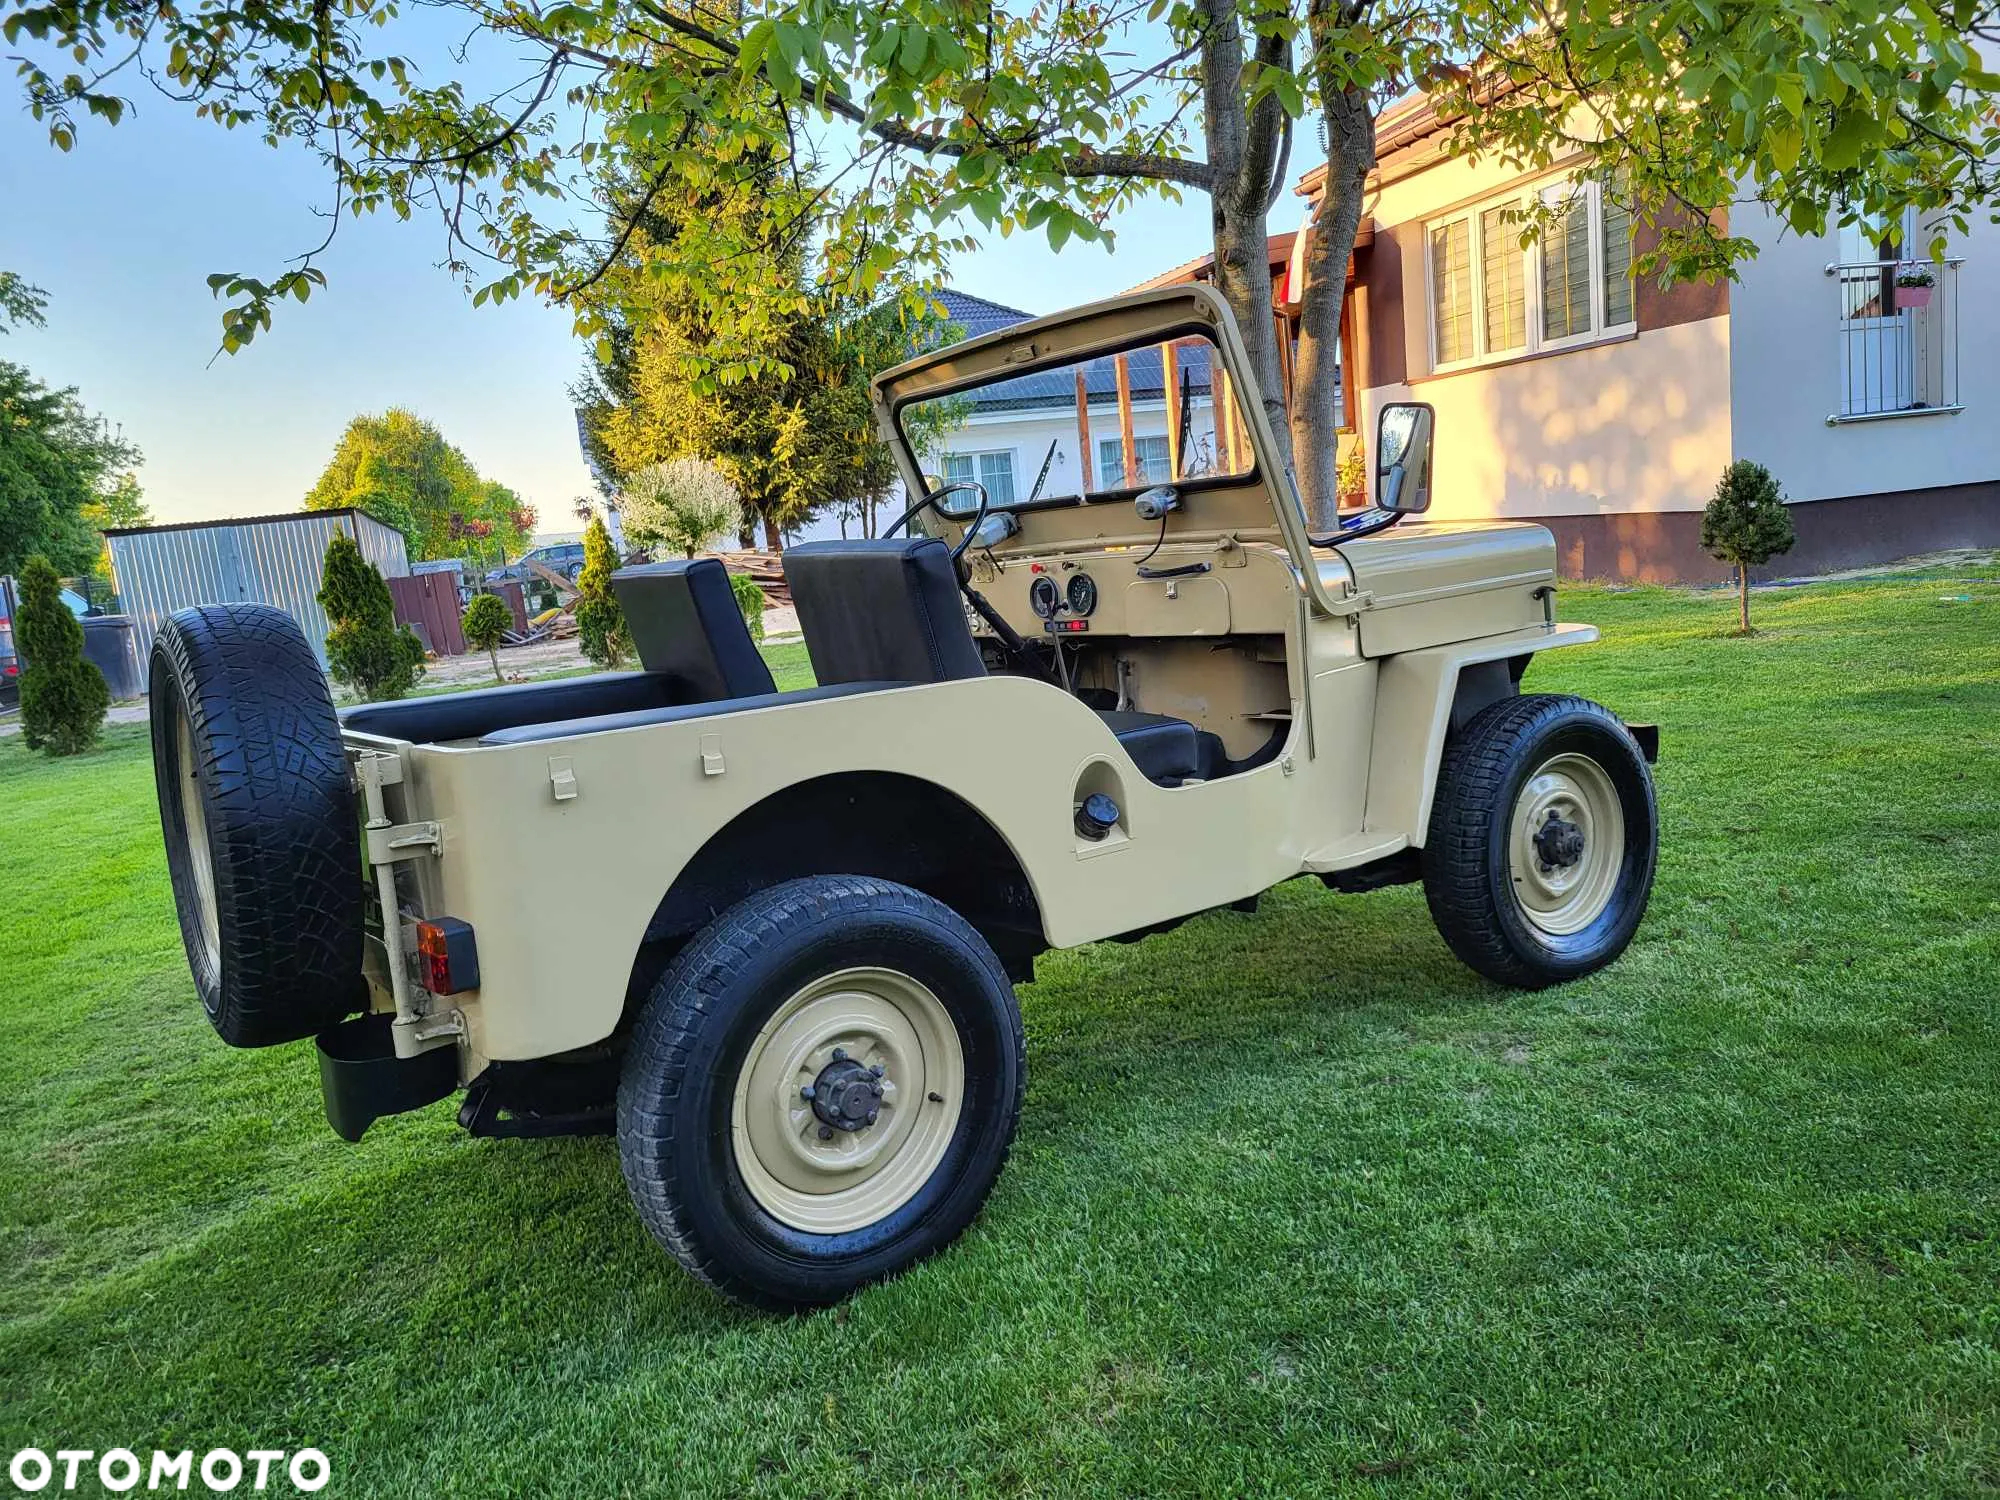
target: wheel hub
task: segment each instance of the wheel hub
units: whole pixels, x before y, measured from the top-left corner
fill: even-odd
[[[847,1232],[881,1220],[920,1190],[950,1148],[965,1096],[965,1067],[956,1026],[937,994],[910,975],[885,967],[854,967],[817,977],[777,1006],[742,1060],[733,1089],[731,1136],[735,1161],[753,1198],[779,1221],[795,1229],[822,1234]]]
[[[882,1081],[885,1070],[881,1063],[868,1067],[850,1058],[843,1049],[835,1048],[832,1060],[818,1073],[813,1082],[800,1088],[800,1096],[810,1102],[814,1116],[821,1122],[821,1137],[829,1139],[834,1131],[856,1132],[872,1126],[878,1118],[884,1089]]]
[[[1507,857],[1513,892],[1527,921],[1551,937],[1565,937],[1586,929],[1605,909],[1616,890],[1625,840],[1625,821],[1618,793],[1605,769],[1587,755],[1567,751],[1546,759],[1523,783],[1509,820]]]
[[[1585,851],[1584,831],[1575,823],[1563,819],[1555,809],[1550,808],[1545,822],[1536,833],[1533,840],[1539,861],[1545,870],[1566,869],[1579,863]]]

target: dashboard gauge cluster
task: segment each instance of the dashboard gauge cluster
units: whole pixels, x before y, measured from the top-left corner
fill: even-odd
[[[1072,575],[1065,586],[1046,573],[1037,573],[1029,587],[1029,603],[1036,616],[1042,620],[1044,632],[1051,634],[1073,634],[1086,632],[1090,629],[1088,617],[1096,610],[1099,600],[1097,584],[1088,574],[1078,572]]]

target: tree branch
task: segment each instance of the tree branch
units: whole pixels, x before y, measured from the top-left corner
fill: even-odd
[[[1064,174],[1073,177],[1116,177],[1150,179],[1171,182],[1209,192],[1214,190],[1213,174],[1208,164],[1199,160],[1144,153],[1102,153],[1087,151],[1063,158],[1062,167]]]

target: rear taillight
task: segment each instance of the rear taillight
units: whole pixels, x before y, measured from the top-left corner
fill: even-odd
[[[478,989],[480,982],[479,966],[473,930],[469,924],[454,918],[442,917],[418,922],[416,928],[424,988],[434,995],[447,995]]]

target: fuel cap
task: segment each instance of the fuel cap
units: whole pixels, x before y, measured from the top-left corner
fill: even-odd
[[[1102,841],[1118,823],[1120,811],[1114,800],[1106,794],[1094,793],[1085,798],[1075,812],[1074,825],[1079,836],[1092,841]]]

